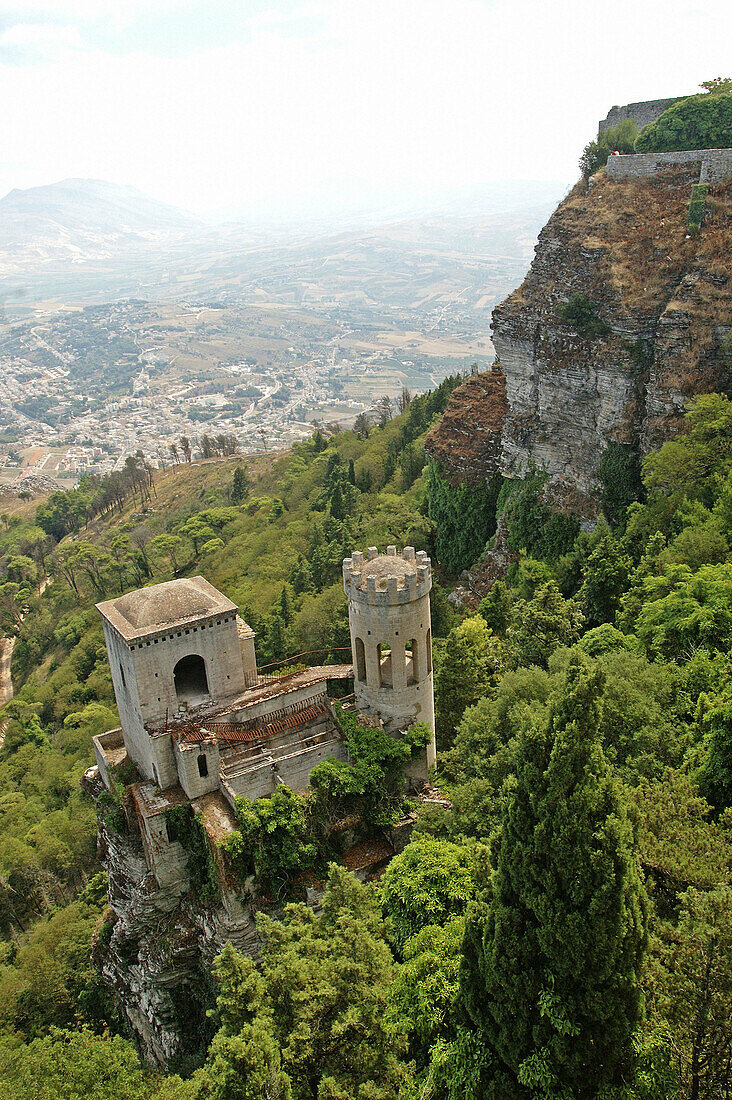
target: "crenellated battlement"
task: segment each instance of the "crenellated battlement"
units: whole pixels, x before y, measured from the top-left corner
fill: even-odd
[[[428,595],[432,585],[430,557],[423,551],[417,551],[409,545],[399,553],[395,545],[387,546],[386,554],[380,554],[376,547],[369,547],[365,554],[358,550],[343,561],[343,582],[346,595],[351,600],[378,606],[385,606],[406,604]]]

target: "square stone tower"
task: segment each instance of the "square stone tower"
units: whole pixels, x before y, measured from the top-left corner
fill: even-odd
[[[238,618],[236,606],[201,576],[153,585],[98,604],[125,744],[128,752],[141,774],[164,788],[179,782],[170,737],[151,735],[150,730],[165,724],[166,719],[206,703],[226,703],[257,682],[253,632]]]

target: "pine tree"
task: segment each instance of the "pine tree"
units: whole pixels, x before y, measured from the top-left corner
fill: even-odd
[[[250,488],[250,481],[243,467],[238,465],[234,471],[231,491],[230,492],[230,499],[233,504],[240,504],[246,497]]]
[[[283,585],[280,598],[280,614],[285,626],[289,626],[292,619],[292,610],[291,603],[287,586]]]
[[[643,1005],[638,978],[646,941],[646,896],[639,877],[637,856],[627,810],[602,752],[599,735],[601,676],[584,657],[574,656],[546,727],[526,735],[518,755],[516,786],[504,812],[502,832],[494,853],[495,870],[489,897],[475,907],[466,934],[461,981],[463,1003],[468,1016],[494,1056],[491,1096],[496,1098],[563,1097],[590,1100],[605,1086],[625,1081],[632,1067],[631,1039]]]

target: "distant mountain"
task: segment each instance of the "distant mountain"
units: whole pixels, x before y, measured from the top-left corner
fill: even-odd
[[[0,200],[0,254],[11,268],[45,261],[97,259],[112,255],[137,243],[168,238],[200,228],[203,224],[191,214],[153,199],[134,188],[91,179],[67,179],[58,183],[24,190],[14,189]]]

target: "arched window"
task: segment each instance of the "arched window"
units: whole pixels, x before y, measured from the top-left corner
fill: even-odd
[[[358,681],[365,682],[366,678],[366,673],[365,650],[363,639],[356,637],[355,642],[356,670],[356,677]]]
[[[431,629],[428,629],[426,639],[426,662],[427,674],[432,674],[432,654],[431,633]]]
[[[391,648],[388,644],[382,643],[377,646],[377,652],[379,672],[379,687],[392,688],[393,684],[392,671],[392,653]]]
[[[209,690],[205,662],[201,656],[193,654],[185,657],[178,661],[174,669],[174,679],[176,694],[180,703],[189,706],[195,705],[205,700],[209,694]]]
[[[407,642],[405,647],[406,669],[406,679],[407,685],[412,685],[417,683],[419,679],[419,666],[417,644],[417,640],[413,638]]]
[[[203,778],[208,777],[208,766],[206,754],[202,753],[198,755],[197,761],[199,776]]]

